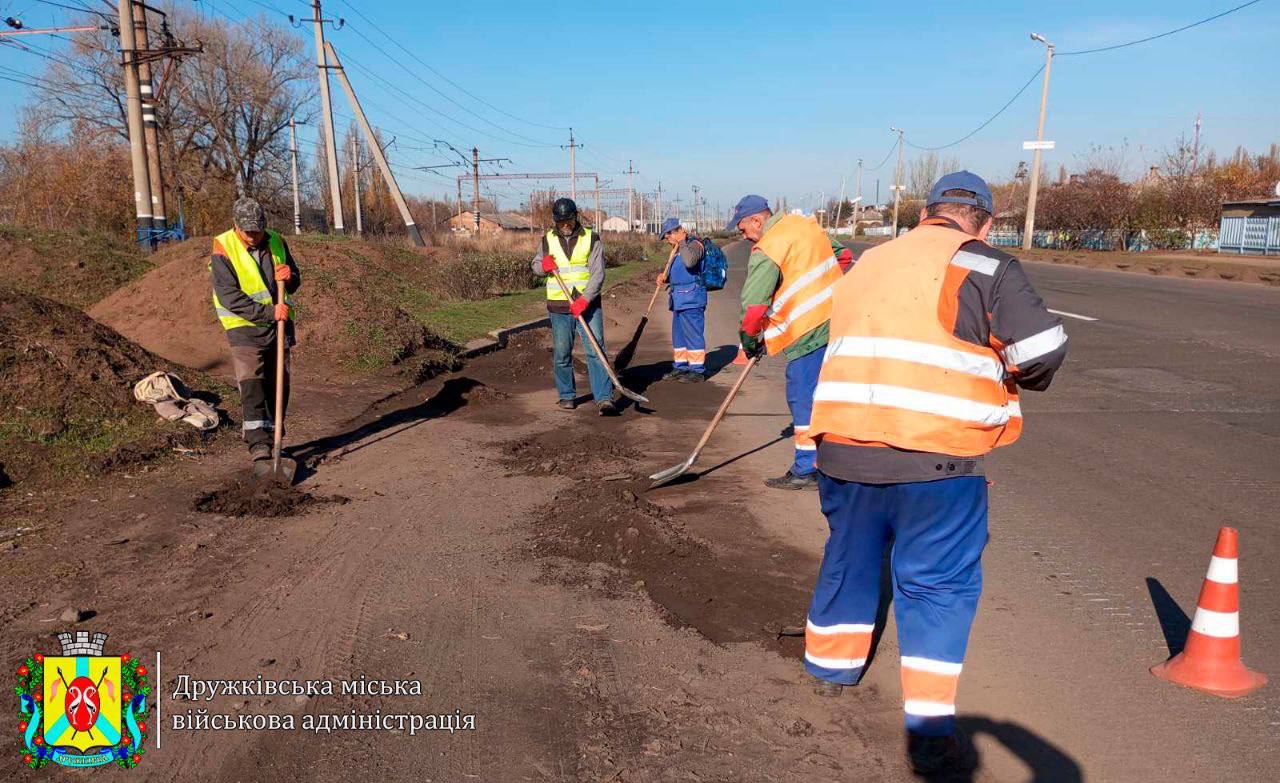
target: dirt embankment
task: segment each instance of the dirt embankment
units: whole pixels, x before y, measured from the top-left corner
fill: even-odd
[[[0,464],[0,486],[74,477],[147,461],[176,447],[195,450],[212,439],[183,424],[161,421],[150,407],[137,402],[132,395],[133,383],[157,369],[187,373],[71,307],[8,288],[0,288]]]
[[[4,258],[6,282],[14,288],[81,309],[86,308],[120,286],[146,273],[152,266],[135,247],[118,237],[95,231],[80,230],[60,232],[0,224],[0,257]]]

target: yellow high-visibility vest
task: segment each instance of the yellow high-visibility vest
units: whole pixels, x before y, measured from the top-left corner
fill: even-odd
[[[592,242],[592,231],[584,228],[583,233],[577,240],[571,257],[566,257],[558,236],[554,230],[550,230],[545,236],[549,254],[556,260],[559,274],[564,283],[571,291],[575,289],[580,293],[585,291],[590,276],[588,264]],[[568,301],[570,297],[565,295],[554,275],[546,275],[546,298],[551,301]]]
[[[232,229],[216,237],[214,241],[214,252],[224,254],[229,260],[236,275],[241,290],[254,301],[270,307],[274,302],[271,289],[263,278],[259,265],[250,253],[236,230]],[[258,323],[242,318],[224,307],[220,302],[215,291],[212,296],[214,309],[224,329],[229,330],[237,328],[270,326],[273,322]],[[268,246],[274,266],[286,265],[286,255],[283,242],[279,234],[268,230]],[[287,294],[284,302],[290,306],[290,319],[293,314],[293,301]]]

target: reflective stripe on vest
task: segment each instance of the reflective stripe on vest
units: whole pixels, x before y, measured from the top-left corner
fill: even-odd
[[[580,293],[586,290],[589,277],[588,260],[591,252],[592,230],[584,228],[582,235],[578,237],[571,257],[566,257],[559,237],[554,230],[548,231],[546,239],[549,254],[555,258],[560,277],[571,291],[575,289]],[[555,275],[546,275],[546,291],[547,299],[553,301],[568,301],[570,297],[566,296],[556,279]]]
[[[272,292],[263,278],[259,264],[248,250],[236,230],[233,229],[215,237],[215,249],[220,248],[226,255],[237,278],[241,291],[254,301],[269,307],[273,305],[274,299]],[[215,312],[224,329],[229,330],[236,328],[270,326],[273,321],[258,323],[242,318],[223,306],[214,291],[212,297]],[[278,233],[268,230],[268,247],[275,267],[287,264],[283,241]],[[292,319],[293,299],[286,294],[285,303],[289,305]]]
[[[776,355],[830,318],[833,286],[843,275],[833,255],[829,238],[813,219],[797,215],[784,215],[764,234],[756,246],[780,267],[781,281],[767,314],[769,319],[764,335],[769,355]]]
[[[1021,414],[1016,390],[1007,374],[1005,361],[996,346],[978,346],[955,337],[939,313],[954,313],[959,286],[973,266],[969,254],[957,252],[974,237],[949,227],[923,224],[907,234],[866,252],[834,288],[831,333],[815,395],[809,434],[839,441],[961,456],[976,456],[1016,440],[1021,431]]]

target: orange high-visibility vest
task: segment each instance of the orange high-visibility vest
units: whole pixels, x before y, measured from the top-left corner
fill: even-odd
[[[764,333],[768,354],[777,356],[798,339],[831,318],[832,286],[843,277],[828,237],[814,219],[796,215],[784,215],[756,242],[756,247],[777,263],[781,271],[781,281],[767,312],[768,320]]]
[[[976,456],[1016,440],[1021,432],[1021,415],[1017,393],[996,340],[986,347],[973,344],[953,336],[958,292],[968,272],[962,256],[953,262],[960,247],[975,238],[951,227],[923,224],[907,234],[868,251],[835,287],[830,339],[815,395],[809,433],[817,439],[961,456]]]

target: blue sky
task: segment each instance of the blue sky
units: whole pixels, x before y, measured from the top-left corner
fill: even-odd
[[[1181,26],[1244,0],[1086,0],[1069,3],[833,3],[652,2],[647,4],[527,2],[444,4],[389,0],[357,3],[329,0],[325,14],[347,18],[348,27],[330,32],[374,123],[398,138],[394,162],[404,167],[445,162],[439,153],[405,147],[443,136],[462,149],[477,144],[483,157],[512,157],[503,171],[566,170],[567,131],[545,126],[573,126],[580,142],[578,169],[599,171],[624,188],[628,159],[638,168],[637,189],[679,192],[687,204],[692,184],[722,210],[746,191],[786,197],[795,205],[839,190],[842,175],[851,178],[859,156],[873,167],[892,148],[894,123],[917,145],[940,145],[961,137],[996,111],[1041,65],[1044,49],[1027,34],[1042,31],[1062,52],[1119,43]],[[1045,160],[1050,170],[1073,166],[1091,145],[1129,145],[1128,163],[1136,174],[1204,116],[1202,145],[1226,154],[1239,145],[1258,151],[1280,140],[1280,106],[1274,84],[1280,69],[1280,0],[1264,2],[1184,33],[1140,46],[1054,61],[1046,136],[1059,145]],[[941,153],[994,180],[1007,178],[1024,154],[1020,142],[1034,137],[1039,80],[1002,115],[973,139]],[[287,24],[282,13],[308,14],[303,0],[199,0],[197,7],[238,19],[261,14],[273,24]],[[0,0],[3,15],[21,13],[29,27],[64,21],[68,12],[33,0]],[[12,110],[26,101],[25,88],[0,81],[0,136],[12,133]],[[445,194],[453,189],[447,179],[415,172],[402,183],[409,192]],[[0,65],[38,73],[41,59],[0,46]],[[531,125],[479,102],[421,66],[383,36],[383,31],[468,92]],[[864,177],[864,190],[871,201],[877,177],[887,198],[893,159]],[[511,184],[498,193],[511,204],[530,187]],[[376,81],[361,69],[370,69],[413,97]],[[431,91],[423,78],[473,114]],[[424,102],[457,122],[430,113]]]

